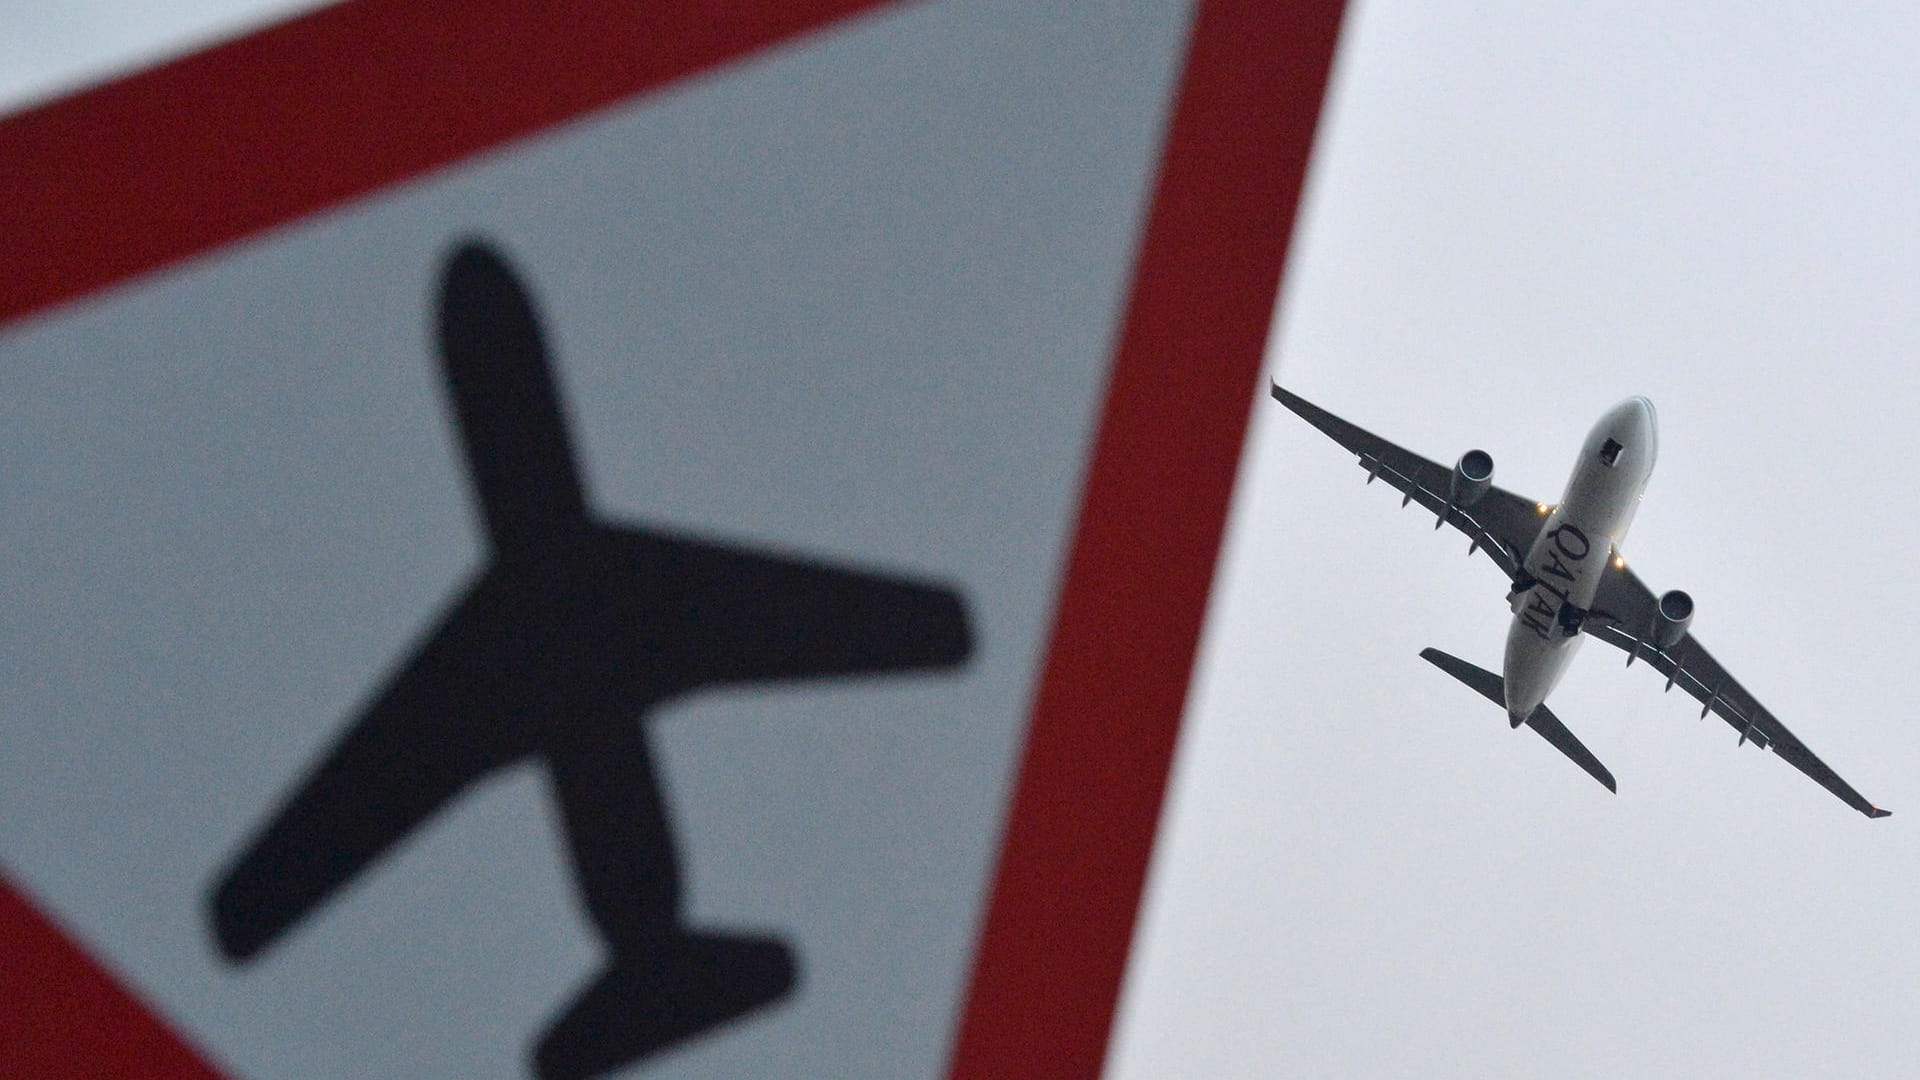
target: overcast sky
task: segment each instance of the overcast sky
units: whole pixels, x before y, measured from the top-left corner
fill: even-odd
[[[1364,475],[1340,449],[1269,401],[1257,408],[1110,1076],[1902,1076],[1913,1069],[1908,1033],[1920,1025],[1920,942],[1914,928],[1920,748],[1908,719],[1919,688],[1906,641],[1917,588],[1904,562],[1917,499],[1900,474],[1913,452],[1920,269],[1915,15],[1910,7],[1750,4],[1362,4],[1351,11],[1270,359],[1293,389],[1372,430],[1446,462],[1473,445],[1493,453],[1497,484],[1555,501],[1586,427],[1619,398],[1647,393],[1659,408],[1661,455],[1625,551],[1650,586],[1691,590],[1698,638],[1819,755],[1895,817],[1868,822],[1787,765],[1749,746],[1617,652],[1588,642],[1550,703],[1620,781],[1611,796],[1535,737],[1416,657],[1429,644],[1496,668],[1507,622],[1497,572]]]
[[[1475,445],[1493,453],[1497,484],[1555,500],[1586,427],[1617,399],[1645,392],[1659,407],[1661,457],[1625,552],[1650,586],[1692,591],[1700,639],[1811,748],[1894,818],[1869,823],[1772,755],[1757,752],[1612,650],[1589,644],[1550,703],[1620,780],[1616,797],[1416,655],[1428,644],[1495,668],[1507,623],[1498,573],[1362,475],[1343,451],[1262,397],[1255,417],[1109,1074],[1115,1080],[1236,1076],[1908,1076],[1920,1016],[1920,931],[1914,931],[1920,746],[1907,721],[1920,686],[1905,643],[1920,594],[1907,565],[1920,512],[1909,476],[1920,350],[1913,299],[1920,291],[1919,20],[1908,5],[1773,5],[1660,3],[1560,6],[1359,3],[1350,13],[1270,358],[1284,382],[1337,413],[1441,461]],[[0,108],[30,101],[306,4],[217,2],[167,6],[101,2],[0,8]]]

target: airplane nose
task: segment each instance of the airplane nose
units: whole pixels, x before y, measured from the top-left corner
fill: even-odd
[[[1637,415],[1635,425],[1636,432],[1650,449],[1657,446],[1657,413],[1651,400],[1644,396],[1635,396],[1629,400],[1636,406]]]
[[[1649,469],[1657,455],[1658,443],[1657,413],[1651,400],[1643,395],[1637,395],[1629,399],[1632,414],[1631,429],[1633,441],[1645,448],[1646,463]]]
[[[1650,398],[1637,394],[1620,403],[1609,414],[1610,426],[1616,433],[1615,437],[1627,444],[1648,445],[1654,437],[1656,429],[1656,413]]]

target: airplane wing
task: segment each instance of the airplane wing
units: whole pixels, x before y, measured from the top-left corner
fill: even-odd
[[[966,601],[958,590],[946,584],[638,526],[610,525],[598,531],[609,563],[599,579],[603,602],[619,612],[631,627],[646,629],[654,640],[672,643],[671,663],[690,686],[957,668],[973,653],[973,635]]]
[[[1769,749],[1870,819],[1891,814],[1873,805],[1829,768],[1748,692],[1688,632],[1672,649],[1658,650],[1651,634],[1657,597],[1629,568],[1609,561],[1600,581],[1592,615],[1583,624],[1584,631],[1629,653],[1629,667],[1638,658],[1668,677],[1668,689],[1678,686],[1703,705],[1702,719],[1710,710],[1741,734],[1740,746],[1750,742],[1763,749]]]
[[[1369,473],[1369,484],[1376,476],[1404,494],[1402,506],[1415,501],[1436,515],[1436,529],[1442,521],[1455,527],[1471,539],[1470,551],[1484,551],[1512,581],[1520,581],[1525,553],[1540,531],[1543,520],[1538,503],[1493,485],[1469,509],[1450,505],[1448,495],[1454,470],[1389,442],[1318,407],[1274,383],[1270,389],[1274,398],[1358,456],[1360,466]]]
[[[488,675],[499,668],[492,641],[471,616],[486,600],[477,589],[426,639],[284,802],[269,822],[221,874],[209,898],[208,915],[222,952],[231,960],[248,960],[297,924],[479,776],[526,753],[525,723],[514,723],[534,710],[520,682]]]

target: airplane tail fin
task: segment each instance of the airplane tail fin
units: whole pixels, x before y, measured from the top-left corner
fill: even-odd
[[[467,457],[473,490],[495,551],[508,555],[586,522],[586,501],[532,302],[504,258],[483,243],[470,240],[457,247],[445,262],[438,314],[438,335],[443,371]]]
[[[534,1050],[535,1073],[543,1080],[586,1080],[615,1070],[786,997],[796,983],[793,953],[777,940],[701,932],[665,940],[652,956],[615,958],[548,1028]]]
[[[1531,728],[1611,792],[1617,792],[1616,782],[1611,774],[1585,746],[1557,719],[1545,705],[1541,703],[1523,721]],[[1420,656],[1504,709],[1506,705],[1503,680],[1499,676],[1433,648],[1426,648]]]

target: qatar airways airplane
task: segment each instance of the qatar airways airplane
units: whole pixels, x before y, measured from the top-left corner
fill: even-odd
[[[1507,598],[1513,614],[1500,676],[1430,647],[1421,656],[1508,711],[1512,726],[1528,725],[1607,788],[1617,789],[1611,774],[1544,704],[1544,700],[1558,682],[1584,633],[1623,649],[1629,668],[1638,659],[1665,676],[1667,691],[1677,685],[1726,722],[1740,733],[1739,744],[1769,749],[1870,819],[1889,816],[1840,778],[1734,680],[1688,631],[1695,604],[1687,593],[1673,589],[1657,596],[1629,569],[1619,551],[1656,459],[1656,413],[1646,397],[1631,397],[1606,413],[1586,437],[1565,492],[1557,506],[1523,498],[1491,484],[1493,461],[1484,450],[1468,450],[1450,470],[1351,424],[1274,384],[1273,397],[1355,454],[1371,481],[1381,478],[1403,494],[1402,506],[1416,501],[1436,516],[1435,528],[1450,523],[1471,538],[1468,554],[1484,550],[1512,582]]]

